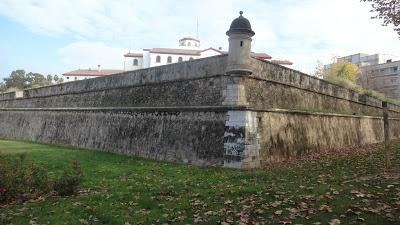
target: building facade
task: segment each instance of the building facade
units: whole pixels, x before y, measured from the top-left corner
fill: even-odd
[[[215,48],[211,47],[203,49],[201,46],[200,40],[190,37],[187,37],[180,39],[176,48],[147,48],[140,52],[129,52],[124,55],[124,70],[102,69],[98,65],[98,69],[79,69],[62,74],[65,82],[92,78],[110,75],[126,71],[130,71],[164,65],[173,63],[177,63],[187,61],[208,57],[227,54],[229,52],[221,50],[223,48]],[[250,55],[255,58],[272,62],[279,65],[291,66],[293,63],[287,60],[272,60],[271,56],[265,53],[257,53],[251,52]]]
[[[129,52],[124,55],[124,71],[130,71],[145,68],[164,65],[172,63],[177,63],[191,60],[219,55],[227,54],[227,52],[222,50],[222,48],[215,48],[211,47],[204,49],[201,46],[200,40],[190,37],[186,37],[179,40],[178,47],[174,48],[157,48],[145,49],[141,52]],[[256,53],[252,52],[251,56],[263,60],[270,60],[273,58],[271,56],[265,53]],[[283,65],[288,66],[294,64],[287,60],[276,60],[272,62]]]
[[[380,54],[382,53],[374,54],[370,55],[365,53],[359,53],[355,54],[342,57],[337,58],[336,61],[337,62],[347,61],[352,63],[356,65],[361,68],[362,67],[381,64],[398,60],[400,60],[400,57],[394,55],[388,54]],[[325,70],[330,68],[332,64],[329,64],[324,66]]]
[[[362,72],[362,74],[357,82],[366,89],[372,89],[378,91],[382,93],[386,96],[390,98],[396,99],[400,99],[400,61],[388,61],[385,63],[372,65],[360,67]]]
[[[337,58],[337,62],[346,61],[350,62],[358,66],[361,70],[361,74],[357,82],[361,86],[366,89],[370,89],[375,90],[382,93],[387,97],[396,99],[400,99],[400,57],[388,54],[375,54],[371,55],[363,53],[355,54],[343,57]],[[324,66],[325,69],[330,69],[332,64],[329,64]]]
[[[83,80],[98,77],[106,76],[118,73],[124,72],[123,70],[105,69],[101,69],[100,65],[99,64],[97,69],[90,69],[92,68],[86,69],[80,69],[68,72],[63,74],[63,78],[64,82],[68,82],[72,81]]]

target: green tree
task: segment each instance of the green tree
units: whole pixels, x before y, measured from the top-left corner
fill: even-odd
[[[30,81],[30,83],[28,87],[26,88],[36,88],[42,86],[44,86],[42,85],[48,81],[46,79],[42,74],[36,73],[31,72],[27,74],[28,78]]]
[[[62,77],[59,77],[56,73],[53,77],[54,82],[57,84],[63,83],[64,81]]]
[[[24,70],[14,70],[16,71],[12,71],[12,72],[8,78],[4,78],[6,88],[11,88],[11,87],[15,88],[22,89],[26,88],[29,84],[29,80]]]
[[[7,90],[6,86],[4,82],[0,82],[0,93],[5,92]]]
[[[50,74],[48,74],[46,78],[49,84],[52,84],[53,78],[54,77]]]
[[[373,19],[383,19],[383,26],[388,26],[386,25],[392,24],[394,25],[394,29],[399,35],[399,39],[400,37],[400,0],[360,0],[364,2],[368,2],[372,3],[372,8],[374,8],[370,11],[376,13],[376,15],[371,17]]]
[[[37,85],[47,84],[48,82],[44,75],[38,73],[34,73],[33,76],[34,76],[34,80],[33,84],[39,84]]]
[[[0,85],[0,91],[7,91],[20,90],[28,88],[33,88],[50,85],[54,82],[52,82],[53,78],[51,74],[46,77],[39,73],[35,73],[31,72],[27,73],[23,70],[16,70],[11,72],[10,76],[6,78],[4,78],[4,84],[2,88]]]

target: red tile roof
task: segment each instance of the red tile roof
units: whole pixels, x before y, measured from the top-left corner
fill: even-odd
[[[102,69],[101,70],[93,69],[79,69],[77,70],[72,71],[62,74],[65,76],[106,76],[123,72],[125,71],[122,70]]]
[[[251,55],[253,57],[260,59],[271,59],[273,58],[269,55],[265,53],[256,53],[252,52]]]
[[[161,48],[143,49],[144,51],[148,51],[151,53],[166,54],[187,55],[200,56],[202,52],[209,51],[207,50],[212,50],[217,52],[221,54],[226,54],[229,52],[220,50],[211,47],[203,50],[183,49],[169,48]],[[259,53],[251,52],[252,57],[264,60],[267,59],[272,59],[272,58],[269,54],[263,53]],[[272,60],[272,62],[283,65],[292,65],[293,63],[287,60]],[[127,57],[143,57],[143,54],[139,53],[128,53],[123,56]]]
[[[200,53],[206,51],[211,50],[215,51],[221,54],[225,54],[228,53],[221,50],[219,50],[211,47],[200,51],[198,52]]]
[[[124,57],[143,57],[143,54],[141,53],[133,53],[129,52],[125,54],[124,53]]]
[[[273,58],[269,55],[265,53],[257,53],[251,52],[251,57],[257,58],[260,59],[270,59]],[[228,54],[228,51],[223,51],[214,49],[215,48],[211,48],[213,49],[221,53],[222,54]]]
[[[274,63],[282,65],[293,65],[293,63],[287,60],[271,60],[272,63]]]
[[[186,55],[189,55],[200,56],[199,50],[182,49],[166,48],[154,48],[150,49],[143,49],[146,51],[150,51],[150,53],[168,54]]]

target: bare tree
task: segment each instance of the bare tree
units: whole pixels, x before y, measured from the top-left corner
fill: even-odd
[[[319,60],[317,60],[317,61],[313,75],[319,78],[323,79],[324,75],[325,75],[325,71],[323,63]]]
[[[371,17],[373,19],[383,19],[383,26],[388,26],[386,25],[392,24],[394,25],[394,29],[399,35],[399,39],[400,37],[400,0],[360,0],[363,2],[368,2],[372,3],[372,8],[374,8],[370,11],[376,13],[376,15]]]

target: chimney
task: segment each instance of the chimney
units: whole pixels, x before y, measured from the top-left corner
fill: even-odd
[[[222,50],[222,47],[218,47],[219,50]]]
[[[102,71],[101,70],[101,65],[99,63],[98,68],[98,72]]]

